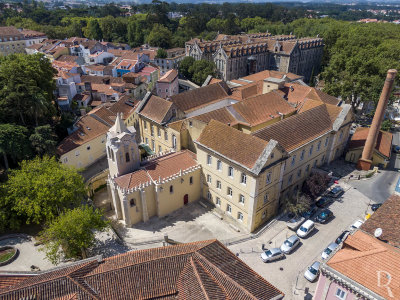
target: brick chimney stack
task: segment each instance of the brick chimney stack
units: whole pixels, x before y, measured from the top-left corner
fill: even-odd
[[[377,105],[374,117],[370,128],[368,134],[362,154],[362,156],[359,160],[357,164],[357,168],[363,170],[369,170],[371,166],[372,160],[372,156],[377,140],[377,139],[381,126],[388,103],[390,95],[397,72],[394,68],[387,71],[387,75],[378,104]]]

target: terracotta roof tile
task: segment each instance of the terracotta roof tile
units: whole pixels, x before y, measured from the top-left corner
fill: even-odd
[[[393,136],[390,132],[383,131],[381,130],[378,135],[378,136],[375,148],[377,151],[388,158],[390,157],[391,151],[392,140]],[[369,128],[362,127],[358,127],[352,137],[348,145],[349,149],[353,149],[361,147],[363,147],[367,138],[369,130]]]
[[[348,236],[344,243],[342,248],[327,262],[327,265],[345,276],[355,281],[370,290],[378,294],[386,299],[400,299],[400,250],[385,243],[359,230],[352,235]],[[393,297],[390,296],[386,284],[377,285],[379,271],[383,271],[390,274],[390,289],[393,294]]]
[[[382,230],[381,240],[388,241],[392,246],[400,247],[400,196],[394,194],[389,197],[377,211],[372,214],[372,215],[361,227],[362,230],[369,233],[369,234],[373,235],[377,228],[381,228]]]
[[[229,111],[226,107],[224,107],[210,112],[193,117],[195,119],[201,121],[205,123],[209,123],[211,120],[215,120],[225,124],[228,125],[234,125],[238,123],[238,121]]]
[[[244,133],[236,129],[214,120],[211,120],[203,130],[197,141],[197,143],[222,155],[233,161],[246,167],[252,169],[255,164],[263,152],[268,143],[267,141],[258,138]]]
[[[163,122],[168,112],[173,104],[173,103],[157,96],[153,95],[151,95],[151,96],[147,102],[144,107],[140,112],[140,114],[160,124]]]
[[[221,99],[228,97],[230,93],[229,88],[225,82],[219,82],[214,84],[202,87],[175,95],[171,97],[171,100],[181,111],[186,112],[208,104]]]
[[[266,140],[274,139],[287,151],[289,152],[318,137],[332,130],[332,124],[330,120],[330,116],[325,105],[321,105],[300,114],[294,115],[271,125],[256,132],[253,135],[259,138]]]
[[[174,69],[172,69],[165,73],[158,81],[158,82],[162,82],[169,83],[173,81],[178,75],[178,72]]]

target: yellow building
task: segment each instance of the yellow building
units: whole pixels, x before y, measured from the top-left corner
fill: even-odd
[[[373,152],[372,159],[372,165],[375,166],[382,165],[385,169],[389,162],[391,154],[392,142],[393,137],[391,133],[381,130],[378,135],[377,141]],[[368,136],[369,128],[358,127],[352,137],[349,143],[348,150],[345,159],[350,162],[357,163],[362,154],[367,137]]]
[[[161,155],[156,155],[141,162],[135,135],[137,131],[132,127],[126,127],[118,114],[115,124],[108,130],[106,149],[109,167],[109,177],[108,181],[117,218],[123,220],[127,227],[142,221],[145,222],[150,218],[154,216],[162,217],[176,210],[189,203],[201,199],[201,168],[195,159],[195,154],[189,151],[173,152]]]
[[[9,27],[0,27],[0,56],[7,55],[15,53],[24,53],[26,44],[24,35],[17,29],[16,28],[12,26],[7,26]]]
[[[56,151],[60,161],[64,164],[70,165],[79,168],[86,168],[106,155],[105,148],[106,138],[106,134],[110,127],[114,124],[117,113],[121,113],[125,123],[129,126],[137,125],[138,121],[135,116],[134,112],[138,104],[138,100],[133,100],[123,96],[120,100],[109,107],[101,106],[91,111],[86,115],[81,117],[74,125],[74,132],[62,140],[57,147]]]

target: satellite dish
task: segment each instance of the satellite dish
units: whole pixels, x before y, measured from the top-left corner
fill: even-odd
[[[378,238],[382,235],[382,231],[383,232],[381,228],[377,228],[374,233],[374,235],[377,239]]]

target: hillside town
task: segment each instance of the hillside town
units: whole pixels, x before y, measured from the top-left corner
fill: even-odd
[[[351,78],[342,70],[335,74],[333,69],[342,67],[339,57],[327,63],[327,53],[334,46],[324,35],[277,34],[269,32],[216,33],[213,38],[198,36],[185,40],[184,47],[168,47],[76,36],[53,38],[46,33],[16,26],[2,26],[0,30],[0,139],[1,164],[0,168],[0,299],[318,299],[400,299],[400,174],[399,91],[396,58],[368,71],[368,80],[357,86],[360,74]],[[389,26],[382,23],[367,26]]]

